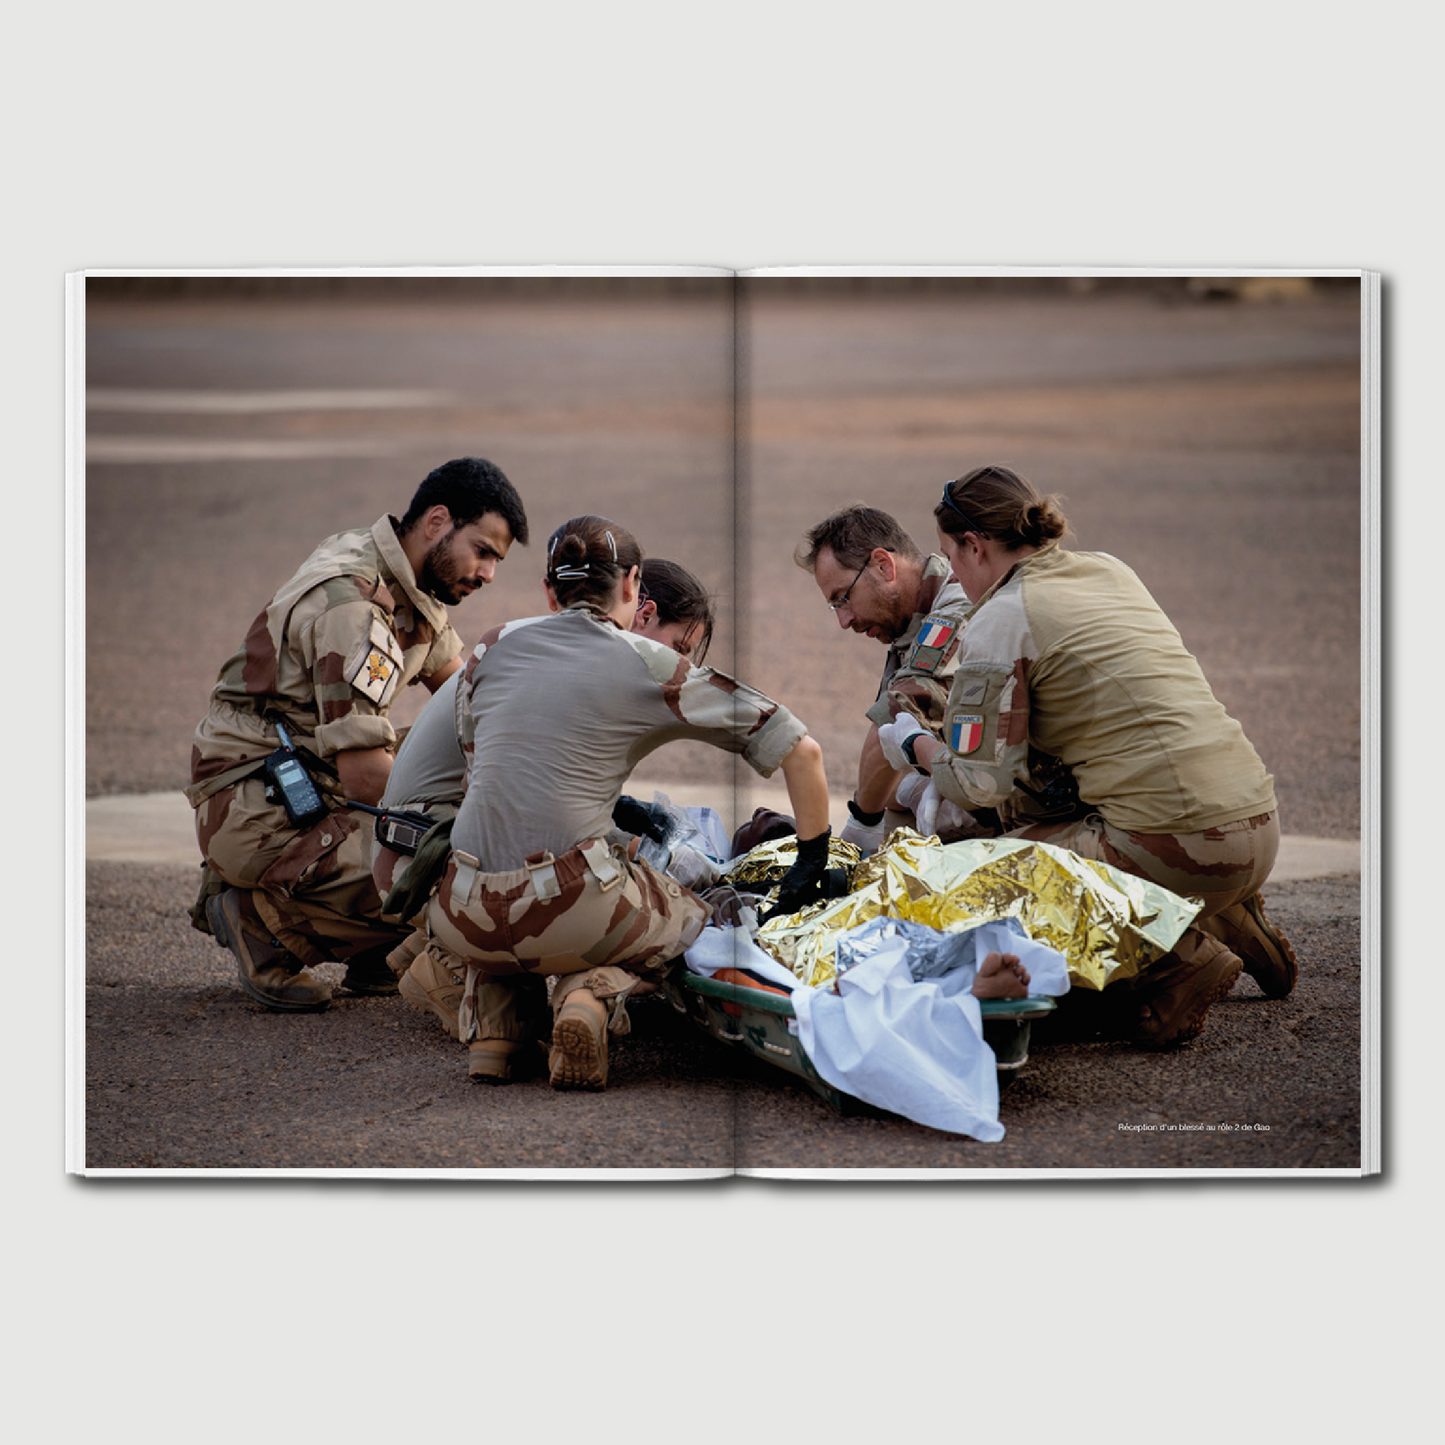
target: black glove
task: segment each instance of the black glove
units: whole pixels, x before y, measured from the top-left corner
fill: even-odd
[[[613,824],[623,831],[638,836],[645,836],[660,844],[665,844],[671,831],[672,821],[666,809],[656,805],[647,804],[627,795],[621,795],[614,806],[612,817]]]
[[[796,860],[781,882],[776,903],[759,921],[764,922],[775,916],[792,914],[827,897],[828,851],[831,829],[814,838],[798,841]]]

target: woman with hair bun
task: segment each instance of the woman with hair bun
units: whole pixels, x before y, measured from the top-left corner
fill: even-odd
[[[1144,1046],[1169,1048],[1200,1033],[1210,1007],[1228,994],[1242,970],[1248,970],[1269,998],[1284,998],[1294,986],[1297,964],[1290,944],[1265,916],[1259,891],[1274,865],[1280,834],[1273,780],[1236,721],[1226,713],[1178,633],[1133,571],[1108,553],[1067,551],[1058,545],[1069,529],[1058,502],[1006,467],[986,465],[946,484],[934,514],[942,550],[970,601],[940,742],[904,712],[879,732],[892,765],[928,773],[938,796],[968,809],[997,808],[1007,824],[1020,797],[1028,799],[1041,753],[1069,769],[1079,798],[1069,816],[1024,824],[1018,817],[1007,836],[1047,842],[1204,900],[1205,908],[1173,950],[1139,977],[1108,989],[1125,1033]]]
[[[558,1089],[602,1089],[607,1077],[607,1033],[627,1031],[624,1000],[642,975],[661,968],[691,945],[712,913],[707,902],[636,857],[613,829],[613,813],[627,777],[642,758],[669,740],[694,739],[740,755],[764,777],[781,768],[797,824],[798,860],[784,881],[779,902],[793,910],[824,896],[830,806],[821,749],[791,712],[761,694],[634,631],[643,556],[631,533],[600,516],[569,519],[548,540],[545,585],[553,613],[508,623],[482,637],[466,666],[457,692],[457,725],[467,762],[467,787],[451,834],[452,859],[426,911],[430,935],[468,968],[458,1023],[474,1081],[506,1082],[526,1054],[523,1022],[499,1031],[476,1028],[481,982],[500,977],[537,996],[545,975],[558,975],[552,994],[551,1084]]]

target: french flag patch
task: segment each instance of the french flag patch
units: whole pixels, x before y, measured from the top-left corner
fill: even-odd
[[[966,755],[976,750],[981,743],[984,727],[984,718],[982,714],[964,713],[956,713],[950,719],[949,745],[954,753]]]
[[[954,635],[954,625],[946,619],[927,618],[921,628],[916,645],[921,648],[946,648]]]

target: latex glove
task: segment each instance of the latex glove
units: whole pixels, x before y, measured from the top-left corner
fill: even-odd
[[[919,800],[931,785],[931,778],[922,774],[910,771],[897,785],[895,793],[899,808],[916,814]]]
[[[971,813],[959,805],[941,796],[931,778],[927,779],[914,808],[916,832],[925,837],[937,835],[945,831],[962,832],[970,837],[982,832],[977,826]]]
[[[945,801],[939,793],[932,779],[926,779],[926,784],[914,807],[915,821],[915,831],[924,837],[930,837],[937,833],[941,806],[945,805]]]
[[[903,752],[903,745],[909,738],[930,736],[927,730],[910,714],[902,713],[893,722],[879,726],[878,735],[884,756],[895,771],[914,771],[914,765]]]
[[[935,827],[940,832],[950,830],[965,838],[986,838],[996,836],[998,829],[994,826],[992,813],[984,810],[976,814],[944,798],[939,811]]]
[[[823,833],[812,839],[798,841],[796,860],[780,884],[777,902],[759,921],[765,922],[775,916],[793,914],[814,903],[824,900],[827,895],[828,845],[831,835],[831,829],[825,829]]]
[[[880,811],[874,821],[866,821],[871,815],[859,816],[856,803],[850,800],[849,805],[850,817],[839,836],[841,840],[853,844],[866,856],[871,854],[881,845],[885,830],[885,813]]]

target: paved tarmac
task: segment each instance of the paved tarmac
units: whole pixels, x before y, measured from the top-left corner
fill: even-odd
[[[548,288],[445,298],[119,297],[89,308],[86,507],[85,726],[86,925],[83,943],[84,1167],[95,1170],[917,1170],[1350,1170],[1361,1163],[1360,572],[1358,320],[1351,295],[1329,289],[1293,305],[1204,304],[1142,285],[1075,293],[762,291],[743,314],[742,444],[734,454],[730,290],[583,298]],[[541,1081],[488,1090],[468,1085],[460,1048],[401,1002],[340,998],[320,1016],[274,1017],[238,992],[225,954],[184,919],[197,880],[176,801],[210,681],[264,599],[322,535],[400,509],[429,466],[461,453],[491,455],[521,488],[539,539],[570,512],[597,509],[634,527],[649,552],[677,557],[717,590],[724,605],[715,659],[788,702],[822,741],[834,790],[844,797],[881,655],[869,641],[841,635],[790,551],[805,527],[835,505],[862,498],[890,507],[924,540],[940,483],[984,460],[1006,460],[1064,498],[1080,545],[1116,552],[1142,573],[1275,775],[1289,847],[1268,899],[1301,956],[1301,983],[1288,1001],[1265,1001],[1245,978],[1195,1042],[1168,1056],[1039,1036],[1029,1065],[1003,1096],[1004,1142],[987,1146],[895,1119],[840,1115],[783,1076],[742,1068],[659,1003],[638,1006],[603,1096],[556,1095]],[[455,611],[465,641],[501,619],[538,609],[536,544],[510,557],[496,584]],[[633,785],[723,801],[734,781],[721,755],[686,744],[652,758]]]

